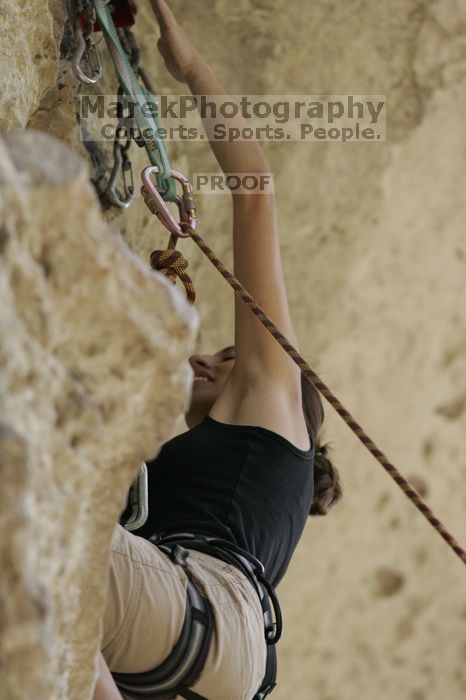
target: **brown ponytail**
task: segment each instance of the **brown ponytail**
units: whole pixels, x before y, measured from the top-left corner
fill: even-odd
[[[321,397],[314,385],[309,382],[304,375],[301,375],[302,405],[305,420],[308,432],[316,447],[314,463],[314,493],[309,515],[324,515],[342,498],[343,492],[338,471],[331,461],[328,456],[328,445],[320,445],[318,437],[324,418],[324,409]]]
[[[314,493],[309,515],[324,515],[342,498],[343,492],[338,471],[328,457],[328,445],[321,446],[317,445],[314,462]]]

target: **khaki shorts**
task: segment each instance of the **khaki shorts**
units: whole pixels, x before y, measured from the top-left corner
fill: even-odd
[[[158,666],[169,656],[180,634],[185,614],[187,579],[183,569],[148,541],[134,535],[117,524],[111,544],[108,591],[103,623],[102,652],[111,671],[125,673],[148,671]],[[265,673],[266,653],[262,612],[258,597],[251,583],[236,567],[204,553],[190,550],[188,561],[196,584],[212,605],[214,617],[214,630],[206,663],[199,679],[191,689],[211,700],[251,700],[261,685]]]

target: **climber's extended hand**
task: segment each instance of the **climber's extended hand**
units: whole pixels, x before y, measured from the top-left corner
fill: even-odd
[[[181,82],[186,82],[189,75],[196,69],[196,65],[202,61],[201,57],[192,44],[187,35],[177,22],[171,10],[164,0],[150,0],[153,9],[160,27],[161,32],[161,36],[157,44],[160,52],[165,61],[168,70],[175,79]]]

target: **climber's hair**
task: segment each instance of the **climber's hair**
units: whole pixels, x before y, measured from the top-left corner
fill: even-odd
[[[324,515],[342,498],[343,492],[338,472],[328,456],[328,444],[322,445],[320,441],[321,429],[324,418],[324,408],[320,394],[313,384],[307,380],[305,376],[301,374],[302,407],[308,432],[315,446],[314,473],[314,493],[309,515]]]

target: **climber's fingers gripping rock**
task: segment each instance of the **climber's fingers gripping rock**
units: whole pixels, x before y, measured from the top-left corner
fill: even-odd
[[[170,8],[164,0],[150,0],[151,4],[160,27],[161,35],[157,45],[161,54],[165,61],[166,67],[174,78],[181,82],[186,82],[188,74],[194,70],[199,58],[199,54],[192,44],[186,33],[177,22]]]

